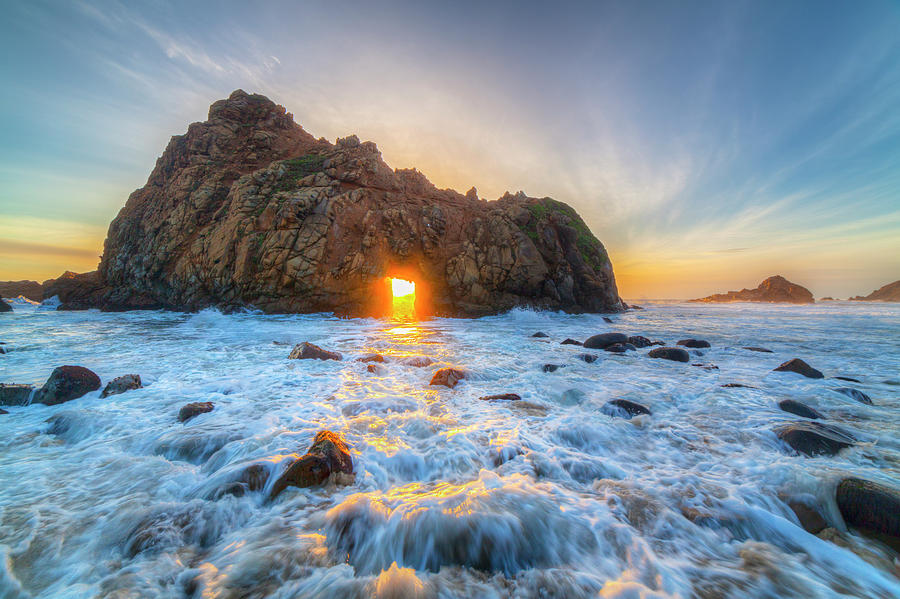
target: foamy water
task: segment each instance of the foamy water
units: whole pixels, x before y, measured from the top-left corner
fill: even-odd
[[[9,353],[0,357],[0,382],[42,384],[55,366],[75,363],[93,369],[105,382],[124,373],[140,374],[146,387],[102,400],[97,391],[65,405],[12,407],[0,422],[0,597],[703,597],[899,597],[898,565],[886,547],[845,530],[832,498],[836,482],[848,474],[900,486],[900,305],[834,303],[807,307],[750,305],[654,305],[604,321],[601,317],[522,311],[474,320],[437,319],[416,324],[311,316],[145,312],[117,313],[45,311],[22,305],[0,319],[0,337]],[[341,433],[351,448],[357,478],[350,484],[288,490],[270,502],[264,489],[237,497],[220,492],[246,466],[260,463],[276,477],[322,428]],[[771,429],[798,418],[777,409],[777,402],[790,397],[812,406],[864,441],[834,457],[804,458],[789,454]],[[647,357],[648,348],[620,356],[559,343],[613,330],[668,341],[702,337],[713,345],[691,362],[719,366],[718,371]],[[785,502],[792,497],[820,505],[839,543],[806,533]],[[344,354],[344,361],[287,360],[292,345],[305,340]],[[796,356],[827,374],[860,378],[861,384],[770,371]],[[626,420],[601,413],[602,404],[617,397],[649,406],[653,415]],[[428,386],[433,370],[450,364],[469,374],[454,390]],[[216,408],[181,425],[176,418],[182,404],[212,400]],[[868,393],[876,405],[864,405],[832,390],[849,385]],[[373,351],[388,358],[372,373],[354,360]],[[479,401],[481,395],[517,392],[523,401]],[[427,355],[436,363],[418,368],[401,359]],[[576,357],[584,352],[601,356],[591,365]],[[764,346],[775,353],[752,353],[741,346]],[[565,366],[551,373],[541,371],[548,362]],[[742,383],[756,388],[722,388],[724,383]]]

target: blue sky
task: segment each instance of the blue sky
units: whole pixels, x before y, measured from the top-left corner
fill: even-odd
[[[707,2],[513,3],[154,2],[22,2],[7,3],[0,33],[5,60],[0,65],[0,279],[51,277],[66,269],[89,270],[95,267],[107,226],[132,190],[142,185],[171,135],[183,133],[190,122],[204,120],[209,104],[238,88],[265,94],[286,107],[309,132],[332,139],[352,133],[376,142],[391,167],[418,167],[438,185],[464,191],[474,184],[482,197],[494,199],[507,190],[551,196],[574,205],[610,251],[624,297],[690,297],[754,285],[766,276],[779,273],[810,288],[816,296],[866,293],[900,277],[900,2]]]

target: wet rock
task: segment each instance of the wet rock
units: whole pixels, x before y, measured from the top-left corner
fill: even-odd
[[[773,370],[776,372],[792,372],[800,374],[808,378],[820,379],[825,377],[824,376],[821,371],[815,369],[799,358],[794,358],[782,364]]]
[[[546,364],[542,366],[542,371],[546,373],[553,372],[554,372],[560,368],[561,368],[561,365],[553,364]]]
[[[728,383],[726,384],[719,385],[724,388],[744,388],[755,389],[757,388],[749,385],[738,383]]]
[[[256,463],[248,466],[240,470],[231,476],[223,483],[207,495],[207,498],[215,500],[227,495],[232,495],[238,497],[244,496],[248,492],[258,491],[263,489],[270,475],[270,472],[266,465],[261,463]]]
[[[580,359],[587,363],[592,363],[598,359],[598,356],[593,354],[583,353],[576,356]]]
[[[549,337],[549,335],[543,332],[537,332],[532,335],[533,338],[545,338]]]
[[[433,360],[426,356],[410,356],[401,360],[401,363],[407,366],[416,367],[426,367],[432,364]]]
[[[702,369],[709,371],[715,370],[719,370],[719,367],[717,365],[713,364],[694,363],[692,366],[701,368]]]
[[[835,376],[831,378],[850,382],[861,383],[861,381],[857,379],[849,377],[839,376]]]
[[[165,457],[170,460],[184,461],[195,464],[199,464],[204,462],[228,444],[243,438],[242,433],[238,431],[204,426],[195,426],[191,427],[178,427],[160,436],[154,448],[154,453]]]
[[[603,318],[604,322],[609,323],[613,323],[613,320],[610,318],[605,316],[601,318]]]
[[[304,342],[295,346],[289,356],[289,359],[308,359],[331,360],[342,360],[342,355],[338,352],[334,352],[325,350],[314,344],[308,342]]]
[[[385,360],[383,356],[379,354],[369,354],[369,355],[362,357],[356,359],[357,362],[369,363],[373,362],[378,363],[384,363]]]
[[[0,409],[0,415],[10,414],[9,413],[9,412],[1,408]]]
[[[7,353],[3,346],[1,344],[0,346],[0,354],[5,354]]]
[[[775,431],[778,437],[799,453],[808,457],[823,455],[833,456],[843,449],[855,445],[856,439],[846,432],[836,427],[814,422],[795,422],[779,427]]]
[[[691,348],[707,348],[711,347],[708,341],[703,340],[699,339],[692,339],[687,339],[679,340],[675,345]]]
[[[629,336],[626,342],[631,344],[637,348],[644,348],[649,347],[654,344],[649,338],[642,336]]]
[[[35,388],[31,385],[19,384],[0,384],[0,405],[9,406],[27,405],[32,392]]]
[[[480,397],[479,400],[490,401],[499,400],[518,401],[522,399],[518,394],[514,393],[505,393],[503,394],[498,394]]]
[[[772,350],[760,347],[749,346],[747,347],[743,347],[742,349],[755,352],[766,353],[773,353]]]
[[[454,388],[458,383],[461,380],[466,378],[465,373],[459,370],[451,368],[442,368],[435,372],[429,384],[432,385],[443,385],[450,388]]]
[[[0,313],[8,312],[12,312],[13,311],[12,306],[7,303],[2,299],[0,299]]]
[[[178,418],[181,423],[185,422],[201,414],[213,411],[214,407],[213,402],[193,402],[187,404],[180,409]]]
[[[235,526],[235,521],[222,517],[223,513],[216,512],[215,505],[197,501],[186,505],[172,504],[157,508],[141,519],[124,540],[122,546],[126,555],[130,558],[143,554],[152,554],[192,545],[204,548],[211,546],[227,531]]]
[[[871,398],[867,395],[859,390],[848,387],[833,388],[833,390],[861,403],[869,405],[873,405]]]
[[[270,497],[274,498],[289,486],[304,488],[319,485],[325,482],[332,474],[343,473],[348,475],[353,473],[352,459],[348,448],[340,436],[328,430],[318,432],[307,453],[292,463],[288,468],[276,481],[273,486]]]
[[[561,342],[562,345],[575,345],[579,346],[583,345],[582,342],[569,338],[568,338]]]
[[[790,500],[788,505],[795,515],[803,528],[811,534],[817,534],[827,527],[827,522],[818,510],[798,500]]]
[[[836,490],[836,500],[839,511],[847,524],[868,532],[891,537],[894,542],[900,541],[900,491],[878,483],[857,478],[846,478],[839,483]]]
[[[615,399],[606,403],[601,409],[602,413],[612,416],[617,416],[629,419],[634,416],[643,415],[651,415],[651,411],[646,407],[638,403],[623,399]]]
[[[603,351],[614,353],[626,353],[628,350],[627,344],[617,343],[615,344],[609,345],[603,348]]]
[[[669,347],[660,347],[652,350],[647,354],[651,358],[655,358],[681,362],[689,363],[690,357],[687,351],[681,348]]]
[[[779,402],[778,405],[781,410],[806,418],[815,419],[824,419],[823,415],[814,409],[798,401],[788,399]]]
[[[128,374],[116,378],[109,382],[101,393],[101,399],[115,394],[120,394],[130,390],[142,388],[142,382],[140,376],[136,374]]]
[[[586,340],[583,344],[585,348],[594,349],[603,349],[614,344],[623,344],[628,342],[628,336],[622,333],[612,332],[614,333],[604,333],[592,336]]]
[[[367,367],[367,372],[372,373],[376,373],[377,371],[377,366],[374,364],[368,364]]]
[[[56,405],[79,398],[90,392],[100,389],[101,383],[100,378],[89,369],[79,366],[66,365],[54,369],[46,383],[34,396],[33,403],[41,403],[47,405]]]

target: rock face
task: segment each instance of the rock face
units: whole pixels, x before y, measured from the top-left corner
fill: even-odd
[[[101,382],[98,376],[86,367],[66,365],[55,368],[44,385],[35,395],[32,403],[42,403],[48,405],[55,405],[76,399],[100,388]]]
[[[900,280],[886,285],[874,291],[867,296],[856,296],[848,299],[852,301],[875,301],[896,302],[900,302]]]
[[[23,280],[21,281],[0,281],[0,297],[14,298],[19,296],[23,296],[30,300],[40,302],[43,298],[41,284],[36,281]]]
[[[776,275],[766,279],[755,289],[744,289],[740,291],[730,291],[724,294],[717,294],[689,301],[695,302],[714,303],[721,302],[776,302],[804,304],[809,303],[815,303],[812,293],[803,287],[790,282],[780,275]]]
[[[549,198],[531,198],[520,192],[490,202],[449,190],[439,190],[416,170],[393,170],[384,163],[375,144],[349,136],[333,144],[309,135],[281,108],[263,96],[237,91],[211,106],[207,122],[192,124],[185,135],[173,137],[143,188],[134,192],[110,226],[98,272],[44,283],[43,296],[59,295],[63,308],[98,307],[108,310],[149,308],[198,309],[209,306],[228,308],[252,306],[267,312],[333,312],[350,315],[381,315],[389,311],[391,298],[386,277],[395,276],[417,282],[416,311],[438,315],[477,316],[523,306],[578,312],[615,312],[623,309],[607,252],[572,208]]]

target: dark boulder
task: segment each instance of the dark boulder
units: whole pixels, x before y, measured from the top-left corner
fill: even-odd
[[[697,339],[690,338],[692,339],[687,339],[679,340],[675,345],[691,348],[707,348],[711,347],[708,341]]]
[[[863,530],[891,537],[895,540],[900,540],[900,494],[897,490],[877,483],[856,478],[846,478],[837,485],[836,500],[839,511],[847,524]]]
[[[615,399],[606,403],[601,409],[602,413],[612,416],[623,417],[628,419],[638,415],[652,415],[651,411],[646,407],[638,403],[623,399]]]
[[[815,419],[824,419],[823,415],[814,409],[798,401],[788,399],[779,402],[778,405],[781,410],[806,418]]]
[[[120,394],[130,390],[142,388],[142,382],[140,376],[136,374],[128,374],[116,378],[109,382],[101,393],[101,399],[115,394]]]
[[[833,388],[833,390],[861,403],[869,405],[873,405],[871,398],[867,395],[859,390],[848,387]]]
[[[89,369],[79,366],[65,365],[54,369],[49,378],[42,388],[36,392],[32,403],[41,403],[47,405],[56,405],[79,398],[88,393],[99,389],[101,385],[100,377]]]
[[[550,372],[554,372],[561,367],[560,365],[552,364],[545,364],[542,368],[543,372],[547,373]]]
[[[549,335],[543,332],[537,332],[532,335],[533,338],[545,338],[549,337]]]
[[[836,427],[815,422],[801,421],[778,427],[775,431],[778,437],[799,453],[808,457],[823,455],[833,456],[843,449],[855,445],[856,439],[846,432]]]
[[[459,381],[466,378],[465,372],[451,368],[442,368],[435,372],[429,384],[432,385],[443,385],[449,388],[453,388],[457,385]]]
[[[849,377],[841,376],[835,376],[831,378],[850,382],[861,383],[861,381],[857,379]]]
[[[689,363],[690,357],[687,351],[681,348],[667,347],[660,347],[652,350],[647,354],[651,358],[655,358],[681,362]]]
[[[32,385],[18,384],[0,384],[0,405],[11,406],[28,405],[30,397],[34,388]]]
[[[633,345],[637,348],[642,348],[649,347],[654,344],[649,338],[642,336],[630,336],[627,338],[627,342]]]
[[[504,393],[502,394],[498,394],[480,397],[479,400],[489,401],[500,400],[517,401],[522,399],[518,394],[514,393]]]
[[[594,354],[583,353],[576,356],[580,359],[587,363],[592,363],[598,359],[598,356]]]
[[[766,349],[767,348],[749,346],[741,348],[749,351],[765,353],[773,353],[772,350]]]
[[[0,409],[0,415],[10,414],[9,413],[9,412],[1,408]]]
[[[12,312],[13,310],[12,306],[4,301],[3,299],[0,299],[0,313],[8,312]]]
[[[574,345],[581,346],[582,342],[569,338],[568,338],[561,342],[562,345]]]
[[[611,318],[604,316],[602,317],[605,322],[608,323],[612,324],[613,322],[613,320]]]
[[[369,363],[374,362],[379,363],[383,363],[385,360],[383,356],[379,354],[369,354],[369,355],[362,357],[356,359],[357,362]]]
[[[294,461],[282,475],[275,481],[270,495],[273,499],[289,486],[304,488],[323,484],[333,473],[353,474],[353,468],[352,460],[348,447],[340,436],[328,430],[318,432],[306,454]]]
[[[180,409],[178,418],[181,423],[185,422],[201,414],[213,411],[215,405],[211,402],[193,402],[187,404]]]
[[[804,361],[798,358],[794,358],[782,364],[773,370],[776,372],[794,372],[808,378],[820,379],[824,377],[823,373],[813,368]]]
[[[295,346],[289,356],[289,359],[308,359],[331,360],[341,360],[343,356],[339,353],[326,350],[314,344],[308,342],[304,342]]]
[[[606,333],[595,335],[587,339],[583,344],[585,348],[592,349],[603,349],[611,345],[618,344],[623,344],[628,342],[628,336],[622,333],[612,332],[614,333]]]

